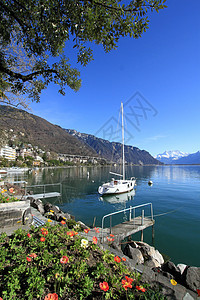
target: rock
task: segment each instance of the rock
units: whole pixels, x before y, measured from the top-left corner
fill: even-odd
[[[181,275],[182,275],[184,271],[187,266],[188,265],[182,264],[178,264],[177,267],[180,271]]]
[[[188,293],[187,292],[183,298],[183,300],[194,300],[194,298]]]
[[[71,215],[70,214],[61,212],[62,213],[55,213],[54,211],[54,215],[56,216],[58,222],[61,222],[62,220],[66,220],[64,221],[71,219]]]
[[[196,290],[200,288],[200,268],[198,267],[187,267],[189,268],[185,268],[185,270],[182,275],[185,281],[187,287],[192,290],[196,292]]]
[[[147,244],[143,242],[137,242],[138,248],[141,252],[143,256],[145,261],[146,261],[153,259],[157,261],[158,263],[157,267],[158,266],[161,266],[164,262],[164,260],[162,256],[159,252],[159,251],[154,248],[155,247],[150,246]]]
[[[160,267],[160,265],[157,260],[156,260],[153,258],[150,259],[146,261],[145,262],[145,266],[147,266],[151,268]]]
[[[161,268],[163,272],[166,272],[171,274],[177,282],[181,283],[182,282],[182,278],[180,270],[173,262],[169,261],[167,262],[164,264],[163,264]]]
[[[120,252],[118,253],[122,253],[120,254],[123,255],[123,253],[121,249],[121,248],[118,243],[114,242],[113,241],[111,247],[116,250]]]
[[[55,213],[61,213],[61,210],[59,209],[60,208],[50,203],[45,203],[44,206],[45,212],[49,212],[51,210]]]
[[[133,248],[138,248],[138,246],[136,242],[132,241],[131,240],[128,244]]]
[[[130,258],[133,259],[135,264],[137,263],[137,264],[139,263],[140,264],[144,263],[144,259],[142,254],[140,250],[136,248],[131,247],[128,243],[124,249],[123,253]]]
[[[31,197],[26,198],[29,199],[30,199],[30,205],[35,208],[36,208],[43,216],[45,212],[43,203],[42,202],[40,199],[35,199]]]
[[[82,230],[87,229],[91,229],[89,227],[82,222],[81,221],[77,221],[77,223],[80,225],[81,229],[84,229]]]

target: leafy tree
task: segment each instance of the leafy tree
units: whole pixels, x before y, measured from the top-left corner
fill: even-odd
[[[94,42],[97,44],[102,44],[106,52],[116,48],[120,37],[129,36],[135,38],[139,38],[148,27],[148,17],[151,11],[158,11],[166,6],[164,4],[166,0],[139,0],[125,1],[129,4],[120,4],[121,0],[0,0],[0,101],[6,101],[8,86],[10,92],[16,96],[25,94],[34,101],[39,101],[41,92],[51,82],[59,86],[59,92],[64,95],[66,84],[76,92],[80,87],[81,83],[80,74],[78,70],[70,66],[69,59],[63,53],[67,41],[71,41],[73,49],[65,48],[67,52],[75,51],[77,56],[77,62],[85,67],[93,58],[92,50],[88,43]]]

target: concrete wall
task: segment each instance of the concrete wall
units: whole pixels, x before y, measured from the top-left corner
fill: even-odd
[[[30,208],[30,200],[26,200],[24,201],[19,201],[8,203],[1,203],[0,206],[0,227],[2,228],[16,225],[20,222],[22,222],[23,215],[25,211],[29,208]]]

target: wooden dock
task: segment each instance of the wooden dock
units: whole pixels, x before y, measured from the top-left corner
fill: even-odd
[[[115,242],[119,243],[120,245],[121,241],[130,236],[138,232],[141,232],[141,241],[143,241],[143,230],[151,226],[152,226],[152,240],[154,237],[154,226],[155,221],[153,217],[153,210],[152,203],[147,203],[145,204],[139,205],[134,207],[130,206],[130,207],[123,210],[117,211],[106,215],[102,218],[101,239],[104,242],[106,238],[105,235],[106,234],[108,229],[110,233],[114,235]],[[117,225],[113,226],[112,225],[112,218],[121,213],[125,214],[129,213],[128,221],[126,221]],[[110,220],[110,227],[105,229],[104,224],[106,218]],[[141,215],[136,214],[136,210],[140,209]],[[148,214],[146,217],[145,215],[145,211],[144,209],[148,210]],[[150,214],[149,215],[149,210],[150,210]]]
[[[43,199],[56,197],[60,197],[61,195],[61,193],[57,192],[49,192],[49,193],[33,194],[23,196],[22,199],[28,199],[26,198],[31,197],[35,199]]]
[[[115,226],[111,228],[111,232],[115,237],[116,240],[120,242],[121,241],[127,237],[132,235],[138,232],[142,231],[147,228],[154,225],[155,221],[147,217],[144,217],[142,220],[142,216],[140,216],[128,221],[124,222]]]

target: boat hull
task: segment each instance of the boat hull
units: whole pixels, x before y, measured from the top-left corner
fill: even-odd
[[[116,181],[118,180],[113,180],[112,182],[106,183],[99,187],[98,192],[101,196],[108,195],[114,195],[126,193],[132,191],[135,185],[136,180],[122,180]]]

